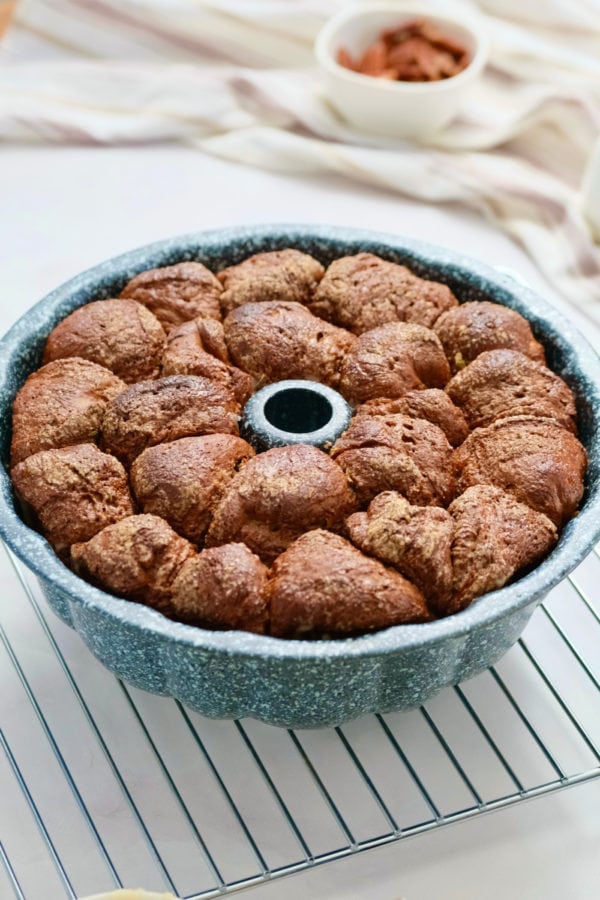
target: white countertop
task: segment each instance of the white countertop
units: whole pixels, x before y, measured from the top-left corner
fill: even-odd
[[[1,228],[0,241],[0,332],[4,332],[16,318],[49,290],[84,269],[127,249],[178,233],[228,225],[262,222],[311,222],[352,225],[399,233],[446,245],[490,263],[511,267],[524,275],[536,289],[579,321],[596,346],[600,335],[559,300],[518,247],[478,217],[450,205],[436,209],[333,178],[294,179],[215,160],[188,149],[168,146],[148,148],[3,148],[0,165]],[[595,900],[600,894],[600,785],[600,780],[420,836],[252,889],[252,896],[291,900],[318,897],[352,900],[492,900],[520,897],[537,900]]]

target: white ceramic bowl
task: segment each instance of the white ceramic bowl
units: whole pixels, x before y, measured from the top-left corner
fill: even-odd
[[[487,37],[476,11],[449,3],[441,13],[439,4],[381,2],[356,4],[342,10],[327,22],[316,39],[315,48],[316,57],[323,74],[327,94],[333,106],[346,121],[361,131],[390,136],[424,138],[438,131],[456,115],[467,92],[485,64],[487,56]],[[461,42],[469,52],[470,62],[464,70],[451,78],[432,82],[414,82],[392,81],[353,72],[337,63],[337,55],[340,48],[345,47],[352,56],[358,56],[377,39],[383,30],[397,26],[418,17],[424,17],[435,24],[442,33]]]

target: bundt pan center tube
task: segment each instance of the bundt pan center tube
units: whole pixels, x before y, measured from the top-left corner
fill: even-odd
[[[328,450],[349,425],[352,415],[351,407],[338,392],[325,385],[310,380],[288,379],[266,386],[255,393],[245,405],[240,426],[240,434],[259,451],[294,444],[309,444]]]
[[[118,676],[143,689],[176,698],[204,715],[219,718],[250,716],[282,727],[312,727],[339,724],[365,713],[416,707],[445,687],[472,676],[494,663],[518,638],[540,600],[586,556],[600,535],[600,364],[594,351],[565,318],[524,286],[486,266],[452,251],[395,236],[346,228],[282,225],[224,229],[174,238],[127,253],[79,275],[56,290],[25,314],[0,343],[0,455],[0,531],[6,542],[38,577],[52,610],[80,634],[94,655]],[[200,261],[215,273],[254,254],[289,247],[309,253],[325,265],[342,256],[368,252],[408,266],[420,276],[445,283],[461,301],[490,300],[523,313],[544,346],[549,365],[575,392],[580,437],[589,455],[585,494],[578,515],[567,523],[554,550],[534,570],[501,589],[478,597],[465,611],[428,623],[397,626],[359,637],[335,640],[287,640],[238,631],[210,631],[175,622],[148,607],[109,595],[76,576],[60,561],[44,538],[25,524],[16,506],[9,475],[10,413],[15,395],[30,373],[40,365],[47,335],[67,314],[91,301],[117,296],[134,274],[187,260]],[[321,447],[319,432],[340,424],[349,411],[336,403],[320,383],[294,382],[291,386],[271,385],[253,396],[270,428],[288,435],[287,444],[299,439]]]

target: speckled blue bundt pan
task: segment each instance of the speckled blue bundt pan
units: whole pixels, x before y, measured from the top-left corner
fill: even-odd
[[[581,513],[567,525],[554,552],[532,572],[511,585],[477,599],[467,610],[434,623],[394,627],[370,636],[336,641],[288,641],[239,632],[210,632],[169,621],[151,609],[110,596],[79,579],[57,559],[47,542],[24,524],[17,512],[6,467],[0,468],[0,531],[10,547],[38,576],[51,608],[80,634],[94,655],[117,675],[145,690],[175,697],[204,715],[223,718],[249,716],[282,726],[318,726],[338,724],[367,712],[396,710],[421,704],[441,689],[477,673],[497,660],[516,640],[538,604],[549,590],[584,558],[600,535],[600,362],[590,346],[561,315],[526,288],[486,266],[451,251],[390,235],[344,228],[282,225],[225,229],[174,238],[128,253],[85,272],[50,294],[20,319],[0,343],[1,456],[8,467],[11,403],[27,375],[39,366],[47,332],[71,311],[90,300],[114,296],[136,272],[186,259],[198,260],[216,270],[261,251],[292,246],[312,254],[325,263],[340,256],[366,250],[409,265],[420,275],[446,282],[461,300],[490,299],[518,310],[528,318],[538,339],[545,345],[550,366],[568,382],[577,396],[581,439],[588,450],[590,462]]]

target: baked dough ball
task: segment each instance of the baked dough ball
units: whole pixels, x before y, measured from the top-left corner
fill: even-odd
[[[419,590],[397,572],[366,556],[340,536],[323,530],[316,530],[300,536],[274,563],[269,588],[271,620],[270,632],[273,636],[287,638],[339,637],[374,631],[399,624],[423,622],[431,618],[424,599]]]
[[[472,363],[455,375],[446,387],[446,391],[453,402],[461,408],[471,428],[483,427],[497,419],[520,415],[533,415],[552,418],[571,431],[575,431],[576,406],[573,393],[563,380],[548,368],[513,350],[495,350],[481,353]]]
[[[356,508],[355,499],[340,467],[318,448],[306,445],[289,445],[262,453],[249,460],[229,485],[216,509],[206,540],[207,547],[241,540],[268,564],[303,532],[320,527],[333,528],[341,524],[346,516]]]
[[[384,397],[392,398],[401,397],[409,390],[428,387],[443,388],[450,378],[450,370],[440,342],[433,331],[420,325],[395,322],[375,328],[360,335],[354,347],[350,349],[343,363],[339,389],[349,402],[360,403],[373,398]]]
[[[197,262],[184,261],[174,265],[145,271],[138,274],[122,290],[120,297],[134,300],[148,308],[157,318],[167,333],[182,323],[198,317],[203,317],[221,320],[219,297],[222,291],[221,284],[209,269]]]
[[[89,443],[41,451],[26,458],[12,469],[13,484],[18,497],[34,510],[45,535],[58,553],[64,555],[71,544],[89,539],[106,526],[132,514],[133,510],[126,472],[118,460],[102,452],[94,445]]]
[[[536,564],[550,551],[557,539],[557,528],[547,516],[530,508],[499,488],[488,485],[478,485],[468,489],[451,504],[448,511],[454,522],[454,534],[452,544],[452,559],[454,572],[452,601],[447,610],[449,614],[464,608],[477,596],[499,588],[524,567]]]
[[[95,441],[107,403],[127,388],[126,384],[105,368],[83,359],[69,358],[51,362],[30,375],[18,393],[13,404],[11,454],[12,465],[39,451]]]
[[[138,504],[143,511],[161,516],[179,533],[194,543],[202,541],[211,521],[213,510],[227,486],[242,464],[255,454],[253,450],[242,438],[225,434],[210,434],[203,436],[189,437],[151,447],[143,451],[135,460],[130,471],[131,485]]]
[[[285,379],[312,379],[334,387],[338,385],[342,363],[346,354],[356,342],[354,336],[319,319],[298,303],[286,302],[248,303],[232,311],[225,319],[224,326],[227,345],[232,359],[235,364],[254,376],[259,386]]]
[[[343,257],[331,263],[315,293],[310,308],[316,315],[359,334],[390,322],[413,322],[430,328],[441,313],[457,305],[457,300],[447,286],[438,282],[421,279],[404,266],[389,262],[369,253],[360,253],[354,256]]]
[[[246,373],[230,364],[221,323],[214,320],[197,318],[178,327],[169,332],[162,359],[162,375],[199,375],[222,383],[231,387],[238,402],[243,406],[254,390],[254,379]]]
[[[452,594],[453,572],[451,552],[454,529],[453,520],[448,511],[439,507],[412,506],[400,493],[389,491],[380,494],[371,502],[367,511],[355,513],[347,519],[346,528],[351,541],[363,551],[394,567],[418,587],[426,598],[430,608],[440,615],[445,614]]]
[[[545,365],[545,355],[543,347],[534,337],[528,321],[516,311],[501,305],[487,301],[475,301],[464,303],[442,314],[433,327],[443,346],[453,373],[459,371],[483,352],[503,348],[516,350],[540,363]]]
[[[225,313],[245,304],[266,301],[289,301],[303,304],[309,302],[316,287],[324,273],[323,266],[311,256],[294,249],[285,249],[253,255],[236,265],[226,268],[217,274],[224,288],[220,302]]]
[[[104,447],[129,464],[147,447],[189,436],[212,433],[237,434],[239,409],[231,388],[212,380],[197,376],[173,376],[133,385],[108,404],[102,423],[102,442]]]
[[[128,384],[158,376],[165,337],[165,332],[156,317],[145,307],[132,300],[110,299],[88,303],[74,311],[54,328],[47,339],[44,358],[44,363],[57,359],[71,357],[80,357],[104,366]]]
[[[359,548],[396,568],[421,590],[429,605],[438,615],[450,615],[466,607],[476,597],[501,587],[519,571],[538,562],[553,546],[557,538],[557,529],[547,516],[530,508],[499,488],[489,485],[476,485],[468,489],[446,509],[412,506],[400,494],[393,492],[382,493],[373,500],[367,512],[355,513],[346,522],[349,537]]]
[[[268,617],[268,611],[266,598],[269,569],[243,543],[233,543],[205,550],[185,562],[174,584],[172,599],[174,617],[185,623],[211,629],[238,629],[263,634]]]
[[[457,479],[457,486],[460,493],[475,484],[492,484],[501,488],[532,508],[544,513],[559,527],[575,514],[583,492],[583,481],[587,460],[585,449],[575,436],[551,419],[528,416],[517,416],[499,420],[484,428],[477,428],[454,453],[453,463]]]
[[[76,572],[102,589],[123,598],[148,605],[167,615],[171,615],[173,611],[171,600],[173,582],[185,561],[195,555],[194,547],[179,535],[160,517],[152,515],[133,515],[105,528],[88,541],[74,545],[71,550],[71,558]]]
[[[359,406],[356,411],[356,416],[361,415],[373,416],[378,415],[384,416],[397,413],[412,418],[424,419],[441,428],[450,444],[454,446],[460,445],[470,432],[462,411],[454,405],[445,391],[433,388],[432,389],[408,391],[402,398],[391,399],[382,397],[370,400]]]
[[[360,502],[366,503],[385,490],[398,490],[412,503],[420,505],[446,505],[454,497],[454,480],[452,468],[452,449],[441,429],[426,421],[396,414],[385,416],[358,416],[353,419],[348,429],[334,444],[331,455],[344,471]]]

